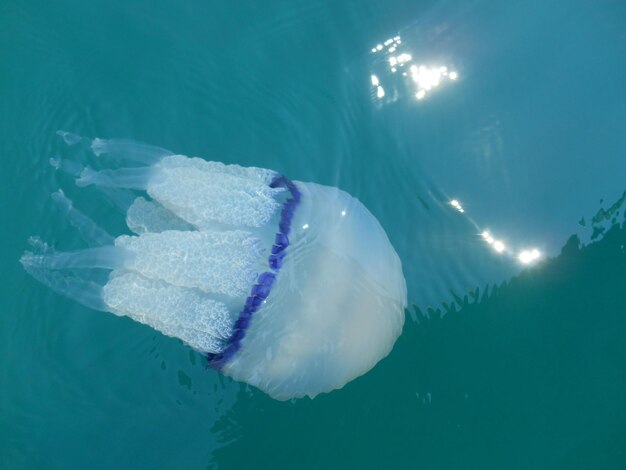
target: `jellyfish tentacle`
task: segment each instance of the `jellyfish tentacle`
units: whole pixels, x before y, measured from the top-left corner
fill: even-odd
[[[123,268],[130,262],[132,262],[133,254],[123,248],[112,246],[104,246],[68,252],[52,252],[41,254],[26,252],[20,260],[24,267],[31,266],[34,268],[49,269],[73,269],[92,268],[115,269]]]
[[[27,273],[37,280],[57,293],[74,300],[83,305],[94,310],[105,311],[109,310],[107,306],[102,299],[102,290],[103,286],[92,281],[50,269],[39,263],[33,262],[36,258],[45,255],[36,255],[31,252],[25,252],[20,261]]]
[[[49,160],[50,165],[54,168],[61,171],[74,177],[79,177],[84,168],[81,164],[72,160],[63,159],[58,157],[51,157]]]
[[[134,142],[129,140],[121,139],[106,139],[94,138],[91,144],[91,150],[98,158],[102,155],[117,157],[127,160],[142,163],[146,165],[153,165],[159,162],[163,158],[167,156],[173,155],[173,152],[156,146]]]
[[[65,143],[69,146],[72,146],[77,144],[81,142],[82,141],[82,137],[76,134],[74,134],[70,132],[62,130],[58,130],[57,129],[56,134],[62,138]]]
[[[112,187],[98,186],[98,188],[111,203],[117,208],[123,212],[125,212],[132,203],[136,196],[131,191]],[[56,157],[49,158],[49,164],[56,169],[76,178],[80,178],[82,173],[85,169],[85,167],[79,163],[72,160],[63,159]]]
[[[89,167],[85,167],[76,180],[76,184],[81,187],[94,185],[111,188],[121,188],[142,190],[146,190],[150,182],[158,175],[158,171],[150,167],[124,168],[116,170],[106,170],[96,171]]]
[[[128,189],[114,188],[98,186],[98,190],[103,194],[107,201],[111,204],[122,213],[126,213],[129,208],[133,203],[136,197],[132,190]]]
[[[52,199],[57,203],[59,207],[65,211],[71,225],[75,227],[89,246],[94,246],[113,245],[114,241],[114,237],[101,228],[91,219],[75,208],[72,202],[64,193],[61,189],[51,194]]]

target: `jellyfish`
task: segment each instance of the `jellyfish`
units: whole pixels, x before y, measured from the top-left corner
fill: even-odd
[[[296,181],[268,169],[230,165],[177,154],[156,147],[123,140],[87,139],[61,132],[67,144],[82,145],[91,158],[109,167],[115,162],[125,161],[124,165],[98,171],[73,160],[50,160],[55,167],[73,176],[78,187],[93,186],[115,202],[124,214],[128,232],[114,237],[79,210],[62,190],[52,193],[52,198],[89,247],[72,251],[56,251],[35,237],[31,241],[34,249],[25,252],[20,261],[30,275],[53,290],[92,309],[128,317],[178,339],[205,355],[210,366],[235,379],[252,385],[279,400],[319,395],[337,389],[366,372],[390,352],[403,327],[406,302],[406,284],[399,258],[381,225],[361,202],[338,188]]]

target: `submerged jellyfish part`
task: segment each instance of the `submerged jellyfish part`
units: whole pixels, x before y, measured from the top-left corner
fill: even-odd
[[[148,201],[142,197],[137,197],[127,210],[126,217],[126,223],[130,230],[139,235],[143,233],[154,232],[158,233],[167,230],[172,230],[185,231],[195,229],[192,225],[179,218],[159,204],[154,201]]]
[[[79,143],[82,139],[81,137],[75,134],[66,131],[60,130],[55,133],[58,135],[62,138],[67,145],[75,145]]]
[[[73,275],[69,275],[49,268],[40,263],[44,256],[52,252],[47,244],[37,237],[30,237],[28,241],[36,252],[25,252],[20,261],[27,273],[43,284],[51,288],[56,292],[60,294],[73,299],[83,305],[95,310],[103,311],[107,311],[107,307],[102,297],[102,286],[90,280],[79,278]]]
[[[114,239],[74,206],[61,190],[52,196],[91,248],[68,252],[56,252],[41,243],[22,257],[21,262],[31,275],[54,290],[92,308],[130,317],[207,354],[211,366],[236,379],[256,386],[277,399],[311,396],[336,389],[369,370],[390,351],[403,327],[406,287],[399,258],[377,220],[359,201],[339,189],[310,183],[294,182],[270,170],[209,162],[126,141],[94,141],[91,149],[98,154],[116,153],[125,160],[150,162],[149,166],[96,171],[86,168],[77,172],[69,163],[80,185],[96,185],[102,188],[127,188],[146,191],[125,209],[126,225],[137,235],[121,235]],[[107,282],[96,282],[102,269],[109,270]]]
[[[145,144],[140,144],[133,141],[121,139],[105,139],[95,138],[91,143],[91,149],[98,158],[102,155],[111,156],[117,156],[132,161],[134,161],[148,165],[154,164],[161,160],[164,156],[172,155],[172,152],[159,147]]]
[[[115,239],[103,229],[98,226],[81,212],[74,207],[72,201],[66,196],[62,190],[60,190],[51,194],[52,199],[65,211],[71,225],[75,227],[79,232],[84,240],[91,246],[112,245]]]

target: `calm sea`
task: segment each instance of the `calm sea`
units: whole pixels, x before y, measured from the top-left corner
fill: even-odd
[[[622,0],[432,1],[423,0],[157,1],[3,0],[0,4],[0,199],[3,221],[0,249],[0,468],[347,468],[518,469],[626,468],[626,231],[622,196],[626,188],[626,5]],[[79,191],[47,162],[64,151],[57,129],[92,137],[131,138],[207,159],[270,168],[295,179],[337,186],[359,198],[381,222],[402,259],[410,304],[404,331],[392,353],[370,372],[340,390],[315,398],[282,403],[206,368],[202,358],[180,343],[127,319],[88,310],[49,291],[26,275],[18,261],[33,234],[64,250],[77,246],[77,237],[49,196],[61,186],[79,206],[111,231],[121,231],[124,217]]]

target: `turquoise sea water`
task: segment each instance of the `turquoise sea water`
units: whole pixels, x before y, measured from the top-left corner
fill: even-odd
[[[0,2],[0,194],[5,226],[0,247],[0,468],[414,468],[437,469],[626,468],[626,233],[622,195],[626,189],[626,6],[620,1],[324,1],[54,2],[25,0]],[[25,274],[18,261],[33,234],[64,250],[78,245],[78,237],[51,202],[50,193],[62,186],[78,205],[112,232],[123,230],[123,218],[91,193],[77,191],[70,180],[54,172],[47,160],[64,152],[57,129],[88,136],[130,138],[213,160],[270,168],[298,180],[338,186],[359,198],[377,216],[402,259],[410,302],[404,332],[390,355],[364,376],[325,396],[282,403],[206,368],[202,358],[177,341],[126,319],[88,310],[47,290]],[[523,249],[539,249],[542,258],[527,269],[516,259]],[[479,235],[485,231],[504,244],[500,254]],[[464,212],[449,204],[455,198]]]

